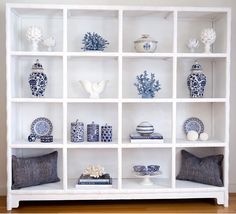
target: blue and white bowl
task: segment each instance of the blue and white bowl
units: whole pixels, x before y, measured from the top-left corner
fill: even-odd
[[[139,134],[144,135],[150,135],[154,132],[154,128],[153,125],[148,122],[144,121],[146,122],[141,122],[136,128],[136,130]]]
[[[143,165],[136,165],[132,167],[134,168],[133,169],[136,174],[139,175],[143,176],[148,175],[154,175],[158,173],[160,168],[160,166],[158,165],[148,165],[147,167]]]

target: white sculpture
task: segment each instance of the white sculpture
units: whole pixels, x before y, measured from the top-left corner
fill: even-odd
[[[26,34],[26,36],[27,40],[31,42],[32,44],[32,51],[38,51],[38,43],[41,41],[42,37],[42,33],[41,29],[35,26],[31,26],[27,29]]]
[[[187,139],[190,141],[196,141],[198,138],[198,133],[195,131],[192,130],[188,132],[187,135]]]
[[[205,43],[205,53],[210,53],[211,51],[211,45],[215,42],[216,38],[216,33],[214,29],[212,28],[208,28],[204,29],[201,33],[201,40],[204,45]]]
[[[49,37],[43,40],[43,45],[47,47],[48,49],[48,51],[52,51],[52,48],[55,47],[56,43],[56,41],[54,37],[52,36],[50,37]]]
[[[209,137],[207,133],[203,132],[205,133],[201,133],[200,136],[200,140],[203,141],[207,141]]]
[[[196,48],[200,47],[199,46],[199,40],[195,39],[196,38],[192,38],[190,39],[189,39],[187,43],[187,47],[190,49],[191,53],[194,53]]]
[[[93,98],[98,99],[100,94],[101,93],[103,92],[105,88],[107,83],[109,82],[108,80],[104,80],[97,82],[93,82],[86,80],[80,80],[80,82],[85,89],[90,95],[89,99],[90,98]]]
[[[104,168],[99,165],[90,165],[84,170],[83,175],[89,175],[91,177],[98,178],[104,174]]]

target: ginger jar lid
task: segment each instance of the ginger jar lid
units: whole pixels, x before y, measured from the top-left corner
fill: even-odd
[[[198,63],[197,59],[194,64],[192,66],[191,71],[202,71],[202,66]]]
[[[39,61],[39,59],[35,60],[37,61],[32,65],[32,70],[44,70],[42,65]]]
[[[159,43],[151,37],[150,36],[149,34],[143,34],[142,37],[134,41],[134,43],[147,42],[148,42]]]

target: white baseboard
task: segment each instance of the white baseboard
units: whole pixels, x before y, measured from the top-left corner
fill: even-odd
[[[236,193],[236,184],[229,184],[229,192],[232,193]]]
[[[0,196],[6,196],[7,193],[6,188],[5,186],[1,186],[0,184]]]

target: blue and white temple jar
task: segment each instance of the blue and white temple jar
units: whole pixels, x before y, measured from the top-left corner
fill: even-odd
[[[33,96],[37,97],[41,97],[44,96],[45,91],[47,83],[47,75],[43,72],[44,70],[42,64],[40,64],[38,59],[37,58],[36,63],[33,64],[32,68],[32,72],[29,76],[28,83],[29,81],[30,88]]]
[[[99,125],[94,123],[93,121],[92,124],[88,124],[87,127],[87,141],[90,142],[99,142]]]
[[[195,61],[195,64],[192,65],[192,70],[191,68],[192,73],[188,76],[187,81],[187,85],[190,92],[190,97],[195,98],[199,98],[204,96],[204,92],[207,80],[206,76],[205,75],[202,70],[202,66],[197,62],[199,61]]]
[[[71,142],[84,142],[84,125],[83,123],[78,121],[77,119],[76,122],[72,122],[71,125]]]
[[[105,126],[101,126],[101,141],[104,142],[112,142],[112,126],[106,124]]]

